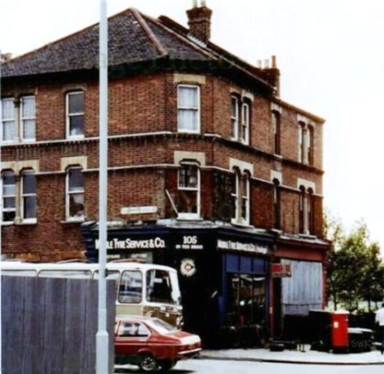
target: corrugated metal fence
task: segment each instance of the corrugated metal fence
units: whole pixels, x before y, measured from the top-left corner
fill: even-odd
[[[2,313],[3,321],[2,326],[3,374],[95,374],[96,347],[95,336],[97,329],[98,286],[96,280],[55,279],[24,277],[8,277],[2,277],[2,290],[3,298]],[[110,340],[110,373],[113,373],[114,347],[115,293],[115,285],[113,281],[108,281],[108,329]]]

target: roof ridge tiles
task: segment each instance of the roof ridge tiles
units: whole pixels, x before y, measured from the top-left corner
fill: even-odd
[[[168,55],[167,51],[156,36],[152,31],[146,22],[144,18],[144,17],[148,17],[141,13],[135,8],[130,8],[131,12],[137,20],[147,35],[150,40],[155,46],[156,48],[160,53],[162,57]]]

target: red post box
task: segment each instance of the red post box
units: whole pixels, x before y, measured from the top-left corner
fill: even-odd
[[[340,352],[341,351],[347,351],[349,346],[348,326],[349,312],[345,311],[335,311],[331,313],[331,340],[332,350]]]

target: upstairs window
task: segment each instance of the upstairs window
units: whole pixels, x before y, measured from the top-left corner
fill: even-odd
[[[3,195],[3,213],[2,211],[3,216],[2,218],[3,222],[13,222],[16,216],[16,180],[15,175],[13,171],[6,171],[2,173]]]
[[[241,141],[245,144],[249,144],[249,140],[250,116],[250,105],[247,103],[243,103],[242,106],[242,113],[241,124],[242,122],[241,131]]]
[[[314,201],[313,190],[311,189],[308,190],[307,201],[307,214],[308,226],[308,230],[309,234],[314,234]]]
[[[314,161],[314,129],[312,126],[308,126],[307,133],[307,158],[309,165],[313,165]]]
[[[36,220],[36,208],[37,204],[36,203],[37,198],[36,197],[36,179],[35,174],[33,170],[27,170],[22,173],[21,182],[21,217],[23,221],[32,221]]]
[[[280,112],[276,111],[272,111],[272,127],[274,139],[274,153],[277,155],[281,155],[281,148],[280,150],[281,144],[281,139],[280,141],[281,135]]]
[[[84,137],[85,112],[84,91],[77,91],[75,92],[71,92],[67,94],[66,99],[67,134],[67,138],[80,138]]]
[[[232,95],[231,98],[231,137],[235,140],[237,140],[239,136],[239,100],[236,96]]]
[[[183,132],[200,133],[200,89],[198,86],[186,85],[178,85],[178,131]]]
[[[273,196],[274,216],[274,228],[279,230],[281,228],[280,213],[281,200],[280,189],[280,184],[279,180],[275,179],[273,181]]]
[[[178,217],[184,219],[193,219],[200,218],[200,170],[197,164],[193,164],[183,163],[180,168],[178,174],[178,211]]]
[[[314,219],[315,215],[314,200],[314,192],[310,187],[307,191],[304,186],[300,186],[299,209],[299,227],[300,233],[306,235],[310,234],[314,234]]]
[[[243,99],[239,96],[235,94],[231,94],[231,138],[234,140],[238,140],[245,144],[249,144],[249,138],[251,115],[251,106],[247,99]]]
[[[234,215],[231,222],[235,224],[250,225],[250,175],[246,172],[241,174],[240,170],[236,169],[235,171],[232,196],[233,200],[234,210]]]
[[[35,133],[36,131],[35,126],[36,128],[36,117],[35,100],[35,96],[23,96],[20,101],[20,118],[21,130],[20,128],[21,139],[25,141],[34,141],[36,137]]]
[[[67,183],[66,206],[66,218],[69,220],[78,220],[83,219],[85,214],[84,207],[84,185],[82,169],[81,167],[70,167],[67,171]]]
[[[13,98],[7,98],[1,100],[2,108],[2,140],[5,142],[11,142],[15,141],[16,137],[15,113],[15,106]]]

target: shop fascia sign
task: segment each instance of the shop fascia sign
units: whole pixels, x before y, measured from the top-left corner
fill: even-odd
[[[272,279],[273,278],[278,278],[287,277],[291,277],[292,272],[291,271],[291,264],[272,263],[271,266]]]
[[[229,250],[241,251],[254,253],[266,255],[269,254],[269,250],[268,246],[264,246],[253,243],[242,243],[242,242],[226,240],[218,239],[218,243],[217,245],[218,249]]]
[[[128,249],[165,249],[166,245],[165,240],[159,237],[147,239],[136,239],[126,238],[122,239],[114,238],[107,241],[107,250]],[[95,245],[96,249],[99,249],[100,245],[99,239],[95,240]]]

